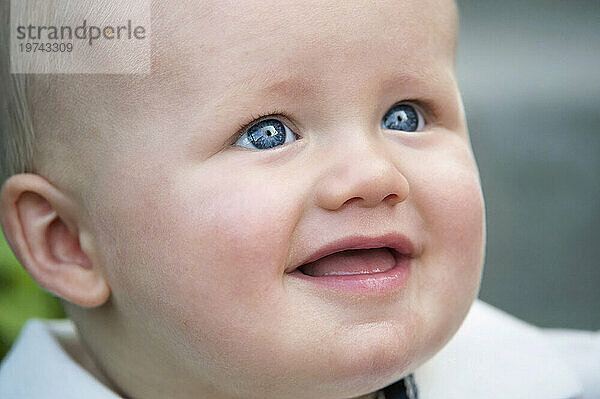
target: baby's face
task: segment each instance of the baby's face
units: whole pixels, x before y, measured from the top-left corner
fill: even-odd
[[[115,106],[103,116],[86,118],[98,137],[87,156],[94,178],[86,189],[94,244],[100,251],[95,259],[113,292],[110,303],[82,325],[84,336],[111,378],[125,389],[140,390],[176,369],[179,379],[161,385],[178,384],[180,391],[205,391],[208,397],[284,398],[348,398],[371,392],[396,380],[431,357],[457,330],[478,291],[485,241],[483,200],[454,73],[455,8],[451,1],[299,2],[274,0],[258,2],[179,2],[153,12],[153,73],[122,90],[116,83],[111,96],[94,88],[104,107]],[[391,247],[407,255],[394,257],[389,249],[353,251],[343,260],[334,256],[310,267],[295,269],[323,247],[351,237],[344,247]],[[159,377],[128,378],[143,366]],[[352,276],[318,276],[342,271],[366,274]]]

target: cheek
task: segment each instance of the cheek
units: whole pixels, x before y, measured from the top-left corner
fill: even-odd
[[[432,246],[444,245],[439,250],[449,251],[459,258],[464,260],[465,266],[478,263],[472,257],[478,257],[481,251],[484,240],[484,205],[478,176],[475,169],[466,169],[460,164],[446,164],[444,168],[436,168],[438,172],[430,176],[428,181],[421,186],[425,193],[420,201],[423,216],[427,225],[431,227],[429,231]]]
[[[281,283],[288,252],[289,239],[299,211],[298,187],[292,187],[279,180],[271,181],[268,176],[261,177],[257,171],[239,166],[239,173],[222,173],[223,164],[183,167],[180,162],[174,170],[170,164],[154,165],[140,161],[135,163],[138,169],[122,168],[128,175],[105,182],[109,193],[102,204],[98,204],[95,218],[104,229],[100,232],[104,247],[108,249],[111,267],[107,271],[113,288],[125,296],[138,295],[162,290],[161,298],[179,297],[178,301],[184,303],[183,307],[193,308],[192,299],[226,307],[232,305],[225,302],[243,296],[246,306],[256,306],[266,294],[275,295],[274,286]]]
[[[430,248],[432,252],[444,253],[456,260],[455,268],[477,267],[482,259],[485,236],[485,221],[484,202],[477,167],[470,148],[466,142],[461,140],[447,141],[440,146],[445,151],[433,151],[424,159],[419,161],[420,169],[411,186],[411,192],[415,206],[419,212],[427,232],[425,246]]]
[[[411,192],[415,203],[419,210],[426,233],[423,252],[416,275],[418,280],[418,291],[415,295],[424,312],[437,320],[431,322],[447,325],[445,329],[440,328],[439,331],[450,331],[455,329],[463,319],[478,291],[484,257],[485,241],[485,218],[484,203],[476,165],[466,151],[462,153],[450,153],[445,158],[443,154],[436,154],[426,161],[427,167],[420,175],[420,179]]]
[[[239,294],[241,288],[246,295],[253,295],[260,291],[260,286],[276,282],[276,277],[281,278],[288,251],[289,237],[293,224],[294,207],[298,203],[280,187],[251,177],[246,178],[242,175],[237,178],[219,178],[218,182],[210,185],[210,180],[202,179],[203,183],[197,190],[192,190],[178,207],[187,210],[187,216],[176,221],[174,225],[185,240],[186,250],[191,252],[191,258],[196,267],[201,267],[212,274],[224,284]]]
[[[205,165],[201,170],[178,175],[172,186],[172,204],[164,213],[169,222],[164,228],[165,237],[173,237],[173,246],[169,249],[172,262],[176,262],[179,273],[165,273],[165,289],[171,289],[181,304],[181,310],[190,313],[186,316],[197,321],[226,314],[243,325],[250,313],[258,317],[271,314],[273,303],[282,303],[284,294],[282,280],[289,249],[289,238],[295,225],[299,209],[298,193],[289,190],[287,186],[258,177],[258,173],[250,171],[230,174],[223,176]],[[187,300],[194,296],[202,306],[189,305]],[[215,325],[224,323],[215,319]],[[176,278],[184,274],[187,279]]]
[[[115,191],[120,196],[109,201],[120,205],[100,216],[109,217],[104,224],[117,226],[118,235],[104,234],[116,250],[110,260],[112,268],[110,282],[117,302],[125,303],[132,318],[151,312],[158,324],[151,328],[169,337],[176,330],[179,342],[194,342],[193,347],[202,347],[211,358],[217,359],[237,346],[241,346],[240,353],[247,351],[252,343],[251,337],[261,336],[263,330],[277,330],[277,315],[285,314],[286,297],[283,287],[283,275],[289,250],[289,240],[300,212],[299,185],[291,186],[259,178],[254,172],[229,173],[227,177],[205,166],[197,171],[153,170],[152,182],[129,180],[129,186]],[[145,298],[142,304],[137,298]]]

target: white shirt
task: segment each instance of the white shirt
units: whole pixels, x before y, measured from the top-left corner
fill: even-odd
[[[447,345],[414,373],[420,399],[600,399],[600,332],[588,332],[572,330],[542,329],[527,324],[489,305],[477,300],[457,333]],[[0,399],[52,398],[71,399],[114,399],[120,397],[94,377],[83,365],[90,366],[71,320],[52,321],[33,319],[26,323],[18,339],[0,367]]]

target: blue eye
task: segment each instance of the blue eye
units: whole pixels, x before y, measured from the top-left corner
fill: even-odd
[[[387,129],[397,130],[411,132],[422,130],[424,123],[422,115],[416,108],[409,104],[405,103],[401,103],[392,107],[384,116],[382,122],[382,128]]]
[[[267,119],[256,123],[246,130],[246,132],[238,139],[234,145],[238,145],[246,148],[257,149],[267,149],[275,147],[285,143],[291,142],[296,140],[295,136],[285,124],[276,119]]]

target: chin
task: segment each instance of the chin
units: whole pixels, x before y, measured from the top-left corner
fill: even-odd
[[[335,341],[319,351],[312,350],[313,355],[322,357],[318,363],[318,357],[314,357],[309,370],[308,380],[323,390],[322,394],[329,393],[333,395],[344,393],[349,397],[359,396],[377,390],[398,380],[413,370],[417,362],[421,361],[421,342],[416,339],[415,330],[405,323],[380,322],[362,324],[339,332],[335,337]],[[324,353],[327,357],[323,358]]]

